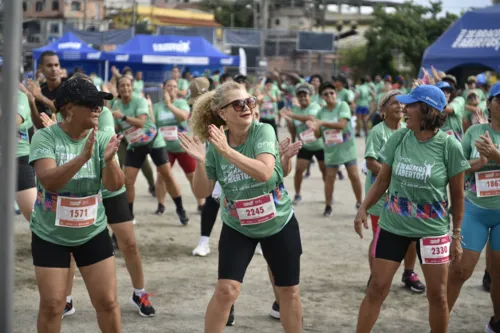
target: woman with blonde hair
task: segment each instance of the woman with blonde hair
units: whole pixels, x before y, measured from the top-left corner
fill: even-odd
[[[180,133],[181,143],[185,151],[198,161],[194,176],[194,192],[199,197],[207,197],[212,191],[217,180],[222,188],[221,202],[223,226],[219,242],[219,255],[218,282],[213,296],[208,306],[205,318],[205,332],[222,332],[227,322],[231,307],[237,299],[246,270],[254,254],[256,246],[260,241],[264,256],[272,271],[280,301],[281,321],[286,333],[302,332],[302,310],[299,285],[300,271],[300,258],[302,251],[298,222],[294,215],[290,198],[283,184],[284,175],[291,169],[290,157],[280,158],[278,144],[273,128],[269,124],[254,122],[254,110],[257,104],[255,98],[250,96],[239,84],[229,82],[221,85],[215,91],[206,93],[199,97],[194,106],[191,122],[193,132],[196,136],[192,138]],[[203,143],[206,139],[209,143],[207,151]],[[224,132],[223,126],[228,127]]]

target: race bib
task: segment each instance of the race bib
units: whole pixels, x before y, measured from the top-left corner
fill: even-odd
[[[265,111],[270,112],[273,110],[273,102],[269,101],[264,101],[261,108]]]
[[[455,135],[453,130],[449,129],[451,130],[447,130],[444,132],[450,136],[454,136]]]
[[[141,128],[132,127],[124,131],[125,139],[126,137],[127,142],[131,143],[135,143],[141,141],[145,134],[144,130]]]
[[[160,128],[160,132],[165,140],[168,141],[176,141],[178,138],[178,130],[177,126],[165,126],[167,127],[162,127]]]
[[[476,193],[477,197],[489,197],[496,196],[500,195],[500,171],[491,170],[493,171],[484,171],[475,173],[476,189]]]
[[[82,228],[90,226],[96,223],[99,202],[98,195],[95,195],[82,198],[74,198],[58,196],[57,201],[55,225],[61,227],[78,228]]]
[[[305,131],[300,133],[299,136],[302,142],[305,144],[311,143],[317,140],[317,139],[314,134],[314,131],[311,129],[309,129]]]
[[[334,144],[338,144],[343,143],[343,139],[342,132],[338,130],[334,129],[329,129],[331,130],[325,130],[324,133],[323,131],[325,144],[330,145]]]
[[[420,239],[420,252],[422,260],[422,264],[443,264],[449,262],[450,258],[450,238],[448,234],[444,235],[435,237],[425,237]]]
[[[238,217],[242,226],[249,225],[254,225],[264,223],[271,220],[276,217],[276,209],[273,198],[273,194],[266,194],[252,199],[235,201],[235,206]]]

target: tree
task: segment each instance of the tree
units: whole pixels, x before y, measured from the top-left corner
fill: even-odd
[[[234,26],[241,28],[249,28],[253,27],[253,11],[252,6],[255,5],[253,0],[235,0],[231,1],[223,0],[203,0],[200,4],[200,9],[214,12],[215,18],[217,22],[226,27],[231,27],[231,13],[234,13]]]
[[[500,0],[492,0],[492,3],[493,5],[500,4]]]
[[[423,54],[426,48],[432,44],[438,37],[442,35],[445,31],[458,17],[452,13],[447,13],[443,16],[438,16],[442,11],[442,2],[431,2],[429,6],[418,5],[411,2],[407,2],[396,8],[395,13],[389,13],[381,6],[376,7],[373,14],[374,18],[374,22],[370,28],[365,34],[367,41],[367,56],[370,60],[368,69],[373,74],[377,74],[394,73],[393,63],[396,56],[402,54],[405,61],[412,67],[412,71],[415,75],[419,70]]]

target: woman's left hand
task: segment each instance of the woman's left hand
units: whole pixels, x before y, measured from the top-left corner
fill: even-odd
[[[292,144],[290,138],[287,138],[279,143],[279,150],[280,156],[287,160],[291,159],[292,158],[297,155],[302,146],[302,142],[301,141],[297,141],[293,143]]]
[[[231,149],[228,144],[226,135],[225,134],[223,126],[222,125],[219,129],[214,125],[210,125],[209,128],[209,141],[214,147],[220,155],[225,156],[230,150]]]
[[[104,159],[106,164],[112,163],[114,159],[120,145],[120,143],[123,137],[122,135],[118,136],[117,135],[113,135],[107,145],[104,152]]]
[[[461,243],[461,239],[452,239],[452,241],[450,247],[450,259],[452,263],[459,263],[462,257],[463,251]]]
[[[123,114],[119,111],[121,110],[116,110],[112,112],[113,117],[118,120],[121,120],[123,118]]]
[[[486,130],[485,135],[481,135],[480,138],[482,140],[476,140],[475,142],[475,146],[480,154],[481,154],[490,159],[495,152],[497,152],[497,148],[496,147],[491,140],[491,138],[488,131],[487,132]]]

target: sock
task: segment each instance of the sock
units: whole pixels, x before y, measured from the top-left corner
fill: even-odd
[[[133,211],[133,202],[131,203],[129,203],[129,208],[132,216],[134,216]]]
[[[201,236],[200,241],[200,243],[208,244],[209,242],[210,237],[205,236]]]
[[[134,294],[139,297],[140,297],[145,293],[145,289],[144,288],[142,289],[135,289],[134,287]]]
[[[161,213],[164,213],[165,211],[165,207],[162,203],[158,203],[158,206],[157,211]]]
[[[66,297],[66,301],[67,303],[71,303],[72,301],[72,296],[70,295]]]
[[[413,272],[413,269],[406,269],[405,267],[404,274],[406,276]]]
[[[182,198],[183,197],[179,196],[175,198],[173,198],[173,200],[176,206],[177,211],[179,211],[183,210]]]

